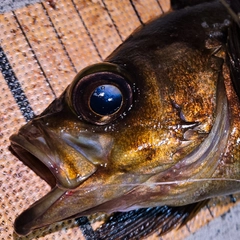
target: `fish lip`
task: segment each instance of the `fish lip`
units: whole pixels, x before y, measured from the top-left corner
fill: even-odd
[[[44,125],[38,122],[32,121],[19,130],[18,134],[14,134],[10,137],[11,147],[15,155],[28,166],[38,175],[44,179],[51,187],[51,191],[37,201],[17,217],[14,223],[14,228],[16,233],[23,236],[28,234],[33,230],[52,224],[47,222],[42,222],[39,220],[64,194],[70,191],[74,191],[88,177],[95,172],[95,166],[86,160],[84,156],[79,152],[76,153],[86,162],[87,161],[87,166],[90,166],[91,171],[79,179],[70,179],[68,174],[62,170],[61,161],[57,156],[53,149],[51,149],[52,145],[48,145],[48,138],[47,134],[51,135],[55,140],[57,137],[62,144],[66,144],[66,148],[70,148],[65,141],[60,138],[57,134],[46,128],[43,130]]]
[[[14,230],[19,236],[23,236],[27,235],[32,231],[40,227],[44,227],[47,223],[43,225],[39,226],[36,222],[38,218],[42,216],[52,204],[60,198],[67,190],[62,189],[57,186],[57,179],[53,172],[55,170],[50,168],[44,164],[39,157],[42,153],[41,149],[36,147],[28,141],[28,139],[25,135],[27,128],[25,126],[20,129],[18,134],[15,134],[10,137],[11,145],[11,149],[16,156],[25,164],[29,167],[38,175],[43,179],[51,186],[52,190],[33,204],[18,216],[16,218],[14,222]],[[34,150],[36,151],[34,156]],[[40,204],[43,202],[44,200],[44,204]],[[27,135],[29,136],[29,132]]]
[[[39,122],[33,121],[20,129],[18,134],[15,134],[10,137],[11,147],[16,155],[37,174],[40,175],[52,188],[56,185],[60,188],[68,190],[69,189],[75,189],[84,181],[96,171],[96,166],[78,151],[66,143],[62,138]],[[73,155],[70,160],[66,160],[66,156],[69,152]],[[73,170],[71,161],[79,162],[77,167],[76,165]],[[40,170],[35,165],[40,166]],[[44,169],[43,173],[40,171]]]
[[[46,165],[41,162],[41,161],[28,151],[21,145],[18,144],[15,140],[16,136],[12,135],[11,138],[12,139],[13,139],[10,147],[10,151],[27,166],[31,169],[39,176],[50,185],[51,189],[52,188],[57,185],[56,180],[56,178],[55,177]]]
[[[10,149],[12,150],[13,154],[17,156],[21,161],[31,169],[38,175],[43,179],[52,187],[53,187],[57,184],[56,179],[56,178],[53,173],[53,169],[51,169],[42,162],[40,157],[39,157],[43,152],[39,149],[38,149],[25,138],[21,133],[15,134],[13,134],[10,138],[11,144]]]
[[[28,234],[32,231],[37,229],[48,225],[52,223],[45,222],[43,223],[40,221],[39,223],[39,218],[45,214],[48,209],[52,207],[52,205],[62,197],[67,191],[66,191],[55,186],[51,191],[36,202],[27,209],[16,218],[14,224],[14,229],[17,234],[21,236],[24,236]]]
[[[12,148],[16,156],[47,182],[52,187],[51,191],[41,198],[22,213],[16,218],[14,225],[15,232],[19,235],[27,235],[32,231],[51,224],[51,220],[42,220],[49,210],[54,209],[56,205],[65,195],[68,197],[80,193],[85,180],[94,174],[98,166],[98,162],[93,162],[94,158],[90,158],[91,153],[96,156],[99,155],[99,159],[96,158],[96,161],[104,159],[103,165],[107,164],[106,163],[108,152],[104,151],[104,148],[111,149],[112,143],[111,137],[94,134],[90,132],[86,133],[82,131],[77,138],[69,132],[52,130],[38,119],[31,121],[20,129],[18,133],[11,136],[10,139]],[[79,165],[80,166],[76,166],[76,170],[79,170],[82,175],[78,178],[70,179],[69,174],[63,171],[62,174],[59,174],[64,166],[69,167],[64,159],[58,159],[56,152],[60,149],[67,150],[66,154],[75,154],[74,158]],[[56,221],[63,220],[61,213]],[[69,164],[71,168],[73,163],[70,160]],[[62,144],[58,149],[56,144]],[[65,165],[61,166],[61,161],[65,163]],[[73,218],[70,216],[64,219]],[[89,142],[85,140],[89,138]]]

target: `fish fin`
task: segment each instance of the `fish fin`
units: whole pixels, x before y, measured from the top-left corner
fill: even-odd
[[[159,232],[159,236],[163,235],[175,228],[183,226],[199,212],[201,208],[207,205],[208,199],[203,201],[184,206],[176,207],[163,206],[150,208],[145,208],[134,210],[127,212],[119,212],[115,213],[100,227],[95,231],[97,238],[101,240],[112,239],[137,239],[145,237],[157,231]]]
[[[227,8],[232,17],[234,21],[233,22],[229,28],[228,39],[227,46],[228,56],[227,60],[230,70],[231,78],[234,88],[239,99],[240,99],[240,19],[238,15],[240,14],[240,1],[232,0],[229,5],[224,1],[222,1]]]
[[[216,0],[171,0],[171,5],[172,9],[176,10],[187,7],[188,6],[193,6],[199,4],[208,2],[212,2]]]

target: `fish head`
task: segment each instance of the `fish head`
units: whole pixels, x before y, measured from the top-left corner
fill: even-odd
[[[223,51],[216,43],[212,49],[206,48],[205,33],[202,38],[193,33],[186,41],[171,40],[168,44],[165,40],[163,27],[162,40],[156,44],[158,36],[153,31],[152,42],[145,38],[144,28],[140,35],[137,33],[132,36],[102,63],[93,65],[82,70],[64,92],[41,114],[21,128],[18,133],[11,136],[11,146],[18,156],[53,187],[51,191],[19,216],[14,224],[16,232],[24,235],[35,229],[64,219],[91,214],[95,212],[105,212],[124,211],[140,207],[145,207],[168,203],[174,205],[186,204],[197,199],[192,198],[196,187],[191,184],[169,184],[162,187],[161,182],[178,181],[211,176],[216,167],[217,161],[221,153],[221,146],[226,146],[228,119],[227,100],[221,72],[223,60],[214,53]],[[201,47],[191,45],[202,40]]]

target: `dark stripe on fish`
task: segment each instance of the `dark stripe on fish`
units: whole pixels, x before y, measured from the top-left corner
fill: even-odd
[[[22,33],[25,38],[26,41],[30,48],[30,50],[32,53],[36,61],[39,66],[40,70],[45,78],[47,83],[48,83],[49,88],[51,89],[52,93],[56,99],[56,95],[52,87],[50,82],[45,73],[35,53],[35,52],[32,47],[31,44],[28,39],[17,17],[17,16],[14,11],[12,12],[15,19]]]
[[[22,114],[26,120],[27,121],[31,120],[35,115],[33,110],[24,92],[20,83],[17,78],[7,57],[1,46],[0,47],[0,69],[5,80]]]

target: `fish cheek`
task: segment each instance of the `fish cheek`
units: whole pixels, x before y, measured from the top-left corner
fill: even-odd
[[[111,169],[115,169],[115,171],[127,173],[138,174],[153,174],[157,172],[162,171],[174,164],[172,157],[174,152],[181,143],[176,137],[172,131],[165,131],[161,129],[154,129],[150,130],[140,126],[136,126],[125,131],[122,138],[115,139],[114,145],[112,151],[110,155],[110,161],[109,166]]]

